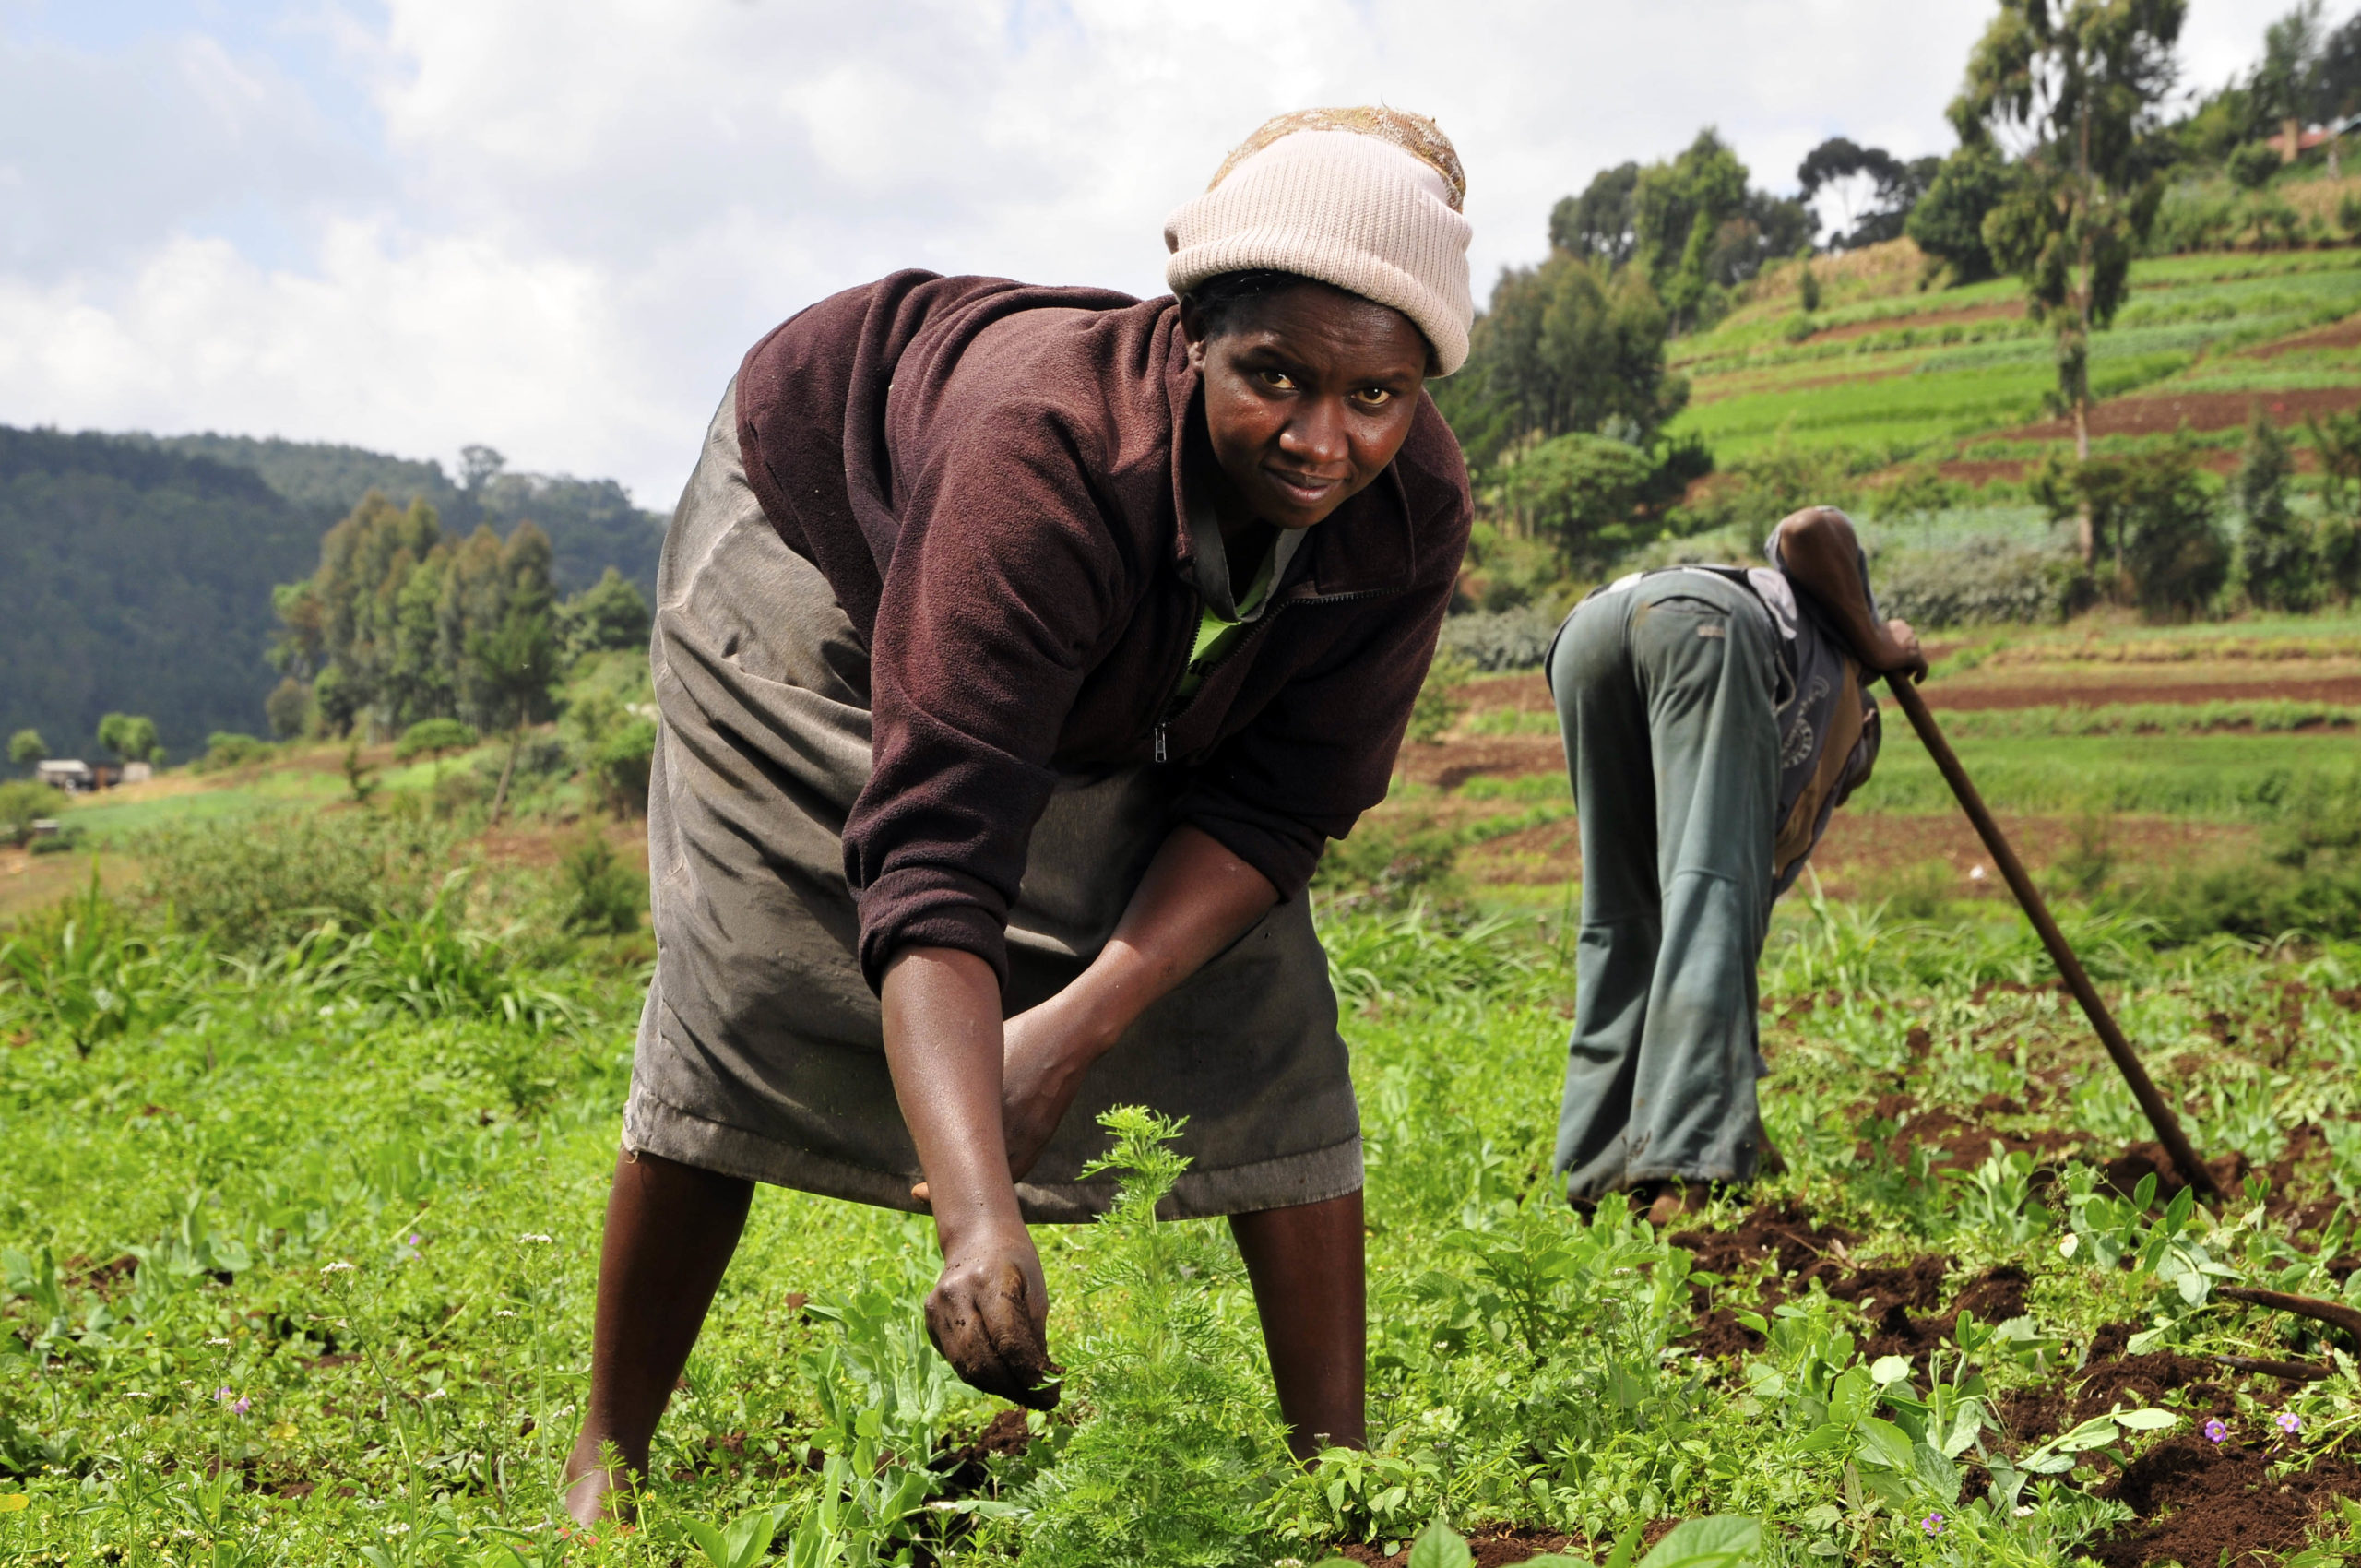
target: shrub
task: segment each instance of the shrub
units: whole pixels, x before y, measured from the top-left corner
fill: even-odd
[[[1471,663],[1453,651],[1440,650],[1430,665],[1415,702],[1408,726],[1408,738],[1416,742],[1438,742],[1467,706],[1461,687],[1477,671]]]
[[[2001,537],[1987,537],[1952,549],[1912,549],[1880,553],[1870,574],[1880,610],[1921,628],[1997,624],[2031,624],[2058,621],[2084,605],[2089,598],[2089,579],[2073,555],[2026,545]]]
[[[1557,538],[1567,559],[1580,566],[1608,560],[1643,536],[1634,532],[1634,513],[1655,469],[1646,453],[1624,442],[1579,432],[1555,437],[1527,451],[1502,472],[1501,484],[1506,502],[1531,530]]]
[[[274,736],[281,740],[293,739],[304,733],[313,717],[312,688],[290,676],[282,679],[265,700],[265,713]]]
[[[33,837],[33,822],[53,818],[66,803],[66,796],[47,785],[33,780],[13,780],[0,783],[0,840],[21,847]]]
[[[2201,478],[2193,453],[2178,445],[2135,463],[2127,505],[2130,533],[2124,557],[2140,604],[2152,617],[2178,618],[2194,614],[2208,605],[2228,578],[2230,549],[2217,521],[2215,502]]]
[[[2255,190],[2268,184],[2284,165],[2278,151],[2267,143],[2258,141],[2248,143],[2235,149],[2226,160],[2226,171],[2234,183],[2243,189]]]
[[[409,763],[422,754],[436,758],[446,753],[465,750],[477,744],[480,737],[473,728],[455,719],[436,718],[422,720],[409,727],[396,743],[395,755],[397,762]]]
[[[562,923],[566,932],[581,935],[626,935],[637,931],[649,897],[647,878],[619,861],[605,837],[593,834],[567,851],[561,861],[560,878],[564,902]]]
[[[1442,656],[1464,661],[1477,671],[1486,672],[1537,668],[1543,661],[1561,619],[1536,606],[1530,605],[1496,612],[1478,612],[1452,616],[1445,621],[1441,638]]]
[[[1457,889],[1456,861],[1461,846],[1458,837],[1426,814],[1403,820],[1362,818],[1348,837],[1329,844],[1315,875],[1315,885],[1353,903],[1401,908],[1418,900],[1452,893]]]
[[[97,731],[97,738],[101,745],[126,761],[153,761],[162,755],[155,722],[147,717],[111,712],[102,717]]]
[[[386,918],[415,918],[431,904],[435,884],[452,863],[457,842],[448,831],[411,815],[337,812],[281,814],[255,819],[172,825],[141,835],[131,847],[147,873],[143,893],[150,902],[165,907],[181,928],[206,935],[228,952],[259,953],[280,948],[331,918],[351,927],[369,927]]]
[[[589,755],[588,771],[593,787],[610,810],[622,816],[641,816],[647,813],[658,726],[650,720],[634,718],[617,724],[598,742]]]
[[[233,731],[214,731],[208,738],[207,750],[195,766],[198,771],[217,771],[246,765],[267,756],[271,751],[268,744],[254,736]]]
[[[8,757],[11,764],[30,769],[49,756],[45,742],[37,730],[27,728],[15,732],[11,737],[8,745]]]
[[[2244,459],[2235,485],[2246,525],[2240,549],[2248,597],[2261,608],[2301,612],[2313,607],[2319,596],[2319,552],[2310,530],[2294,515],[2287,499],[2293,462],[2287,440],[2258,409],[2248,429]]]

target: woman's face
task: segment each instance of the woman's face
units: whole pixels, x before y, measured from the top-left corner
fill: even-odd
[[[1282,528],[1305,529],[1323,520],[1389,466],[1413,426],[1430,349],[1420,330],[1403,313],[1326,285],[1309,281],[1237,307],[1214,338],[1204,338],[1194,312],[1184,305],[1182,319],[1192,363],[1201,374],[1210,442],[1224,475],[1252,516]]]

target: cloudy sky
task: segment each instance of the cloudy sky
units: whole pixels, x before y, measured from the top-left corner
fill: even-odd
[[[1382,101],[1435,114],[1464,155],[1479,291],[1501,267],[1539,255],[1548,205],[1606,164],[1666,156],[1708,123],[1732,139],[1762,184],[1789,189],[1801,154],[1832,133],[1914,156],[1950,148],[1942,111],[1990,0],[0,0],[0,423],[279,434],[442,457],[481,440],[524,469],[620,477],[644,505],[669,509],[727,375],[761,330],[828,291],[907,265],[1158,291],[1163,213],[1201,187],[1227,148],[1273,112],[1308,104]],[[2254,58],[2271,0],[2191,0],[2183,52],[2187,82],[2213,86]]]

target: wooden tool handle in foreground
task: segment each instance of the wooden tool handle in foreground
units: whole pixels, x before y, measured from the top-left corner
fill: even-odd
[[[2101,1040],[2180,1173],[2209,1204],[2219,1205],[2223,1197],[2209,1170],[2194,1152],[2173,1108],[2164,1099],[2103,1002],[2034,885],[1935,721],[1923,698],[1904,672],[1888,676],[1888,685],[1939,767]]]

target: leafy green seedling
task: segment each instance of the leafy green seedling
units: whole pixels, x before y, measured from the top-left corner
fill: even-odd
[[[787,1510],[781,1505],[765,1505],[745,1512],[723,1528],[700,1520],[683,1520],[683,1527],[712,1568],[753,1568],[766,1556]]]

